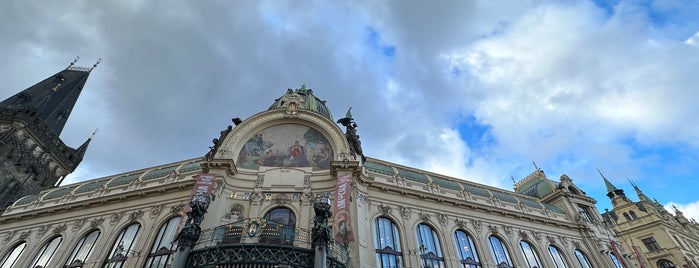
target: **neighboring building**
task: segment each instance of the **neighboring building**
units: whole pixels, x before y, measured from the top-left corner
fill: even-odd
[[[603,176],[608,192],[607,196],[612,200],[613,209],[602,214],[606,223],[613,227],[619,240],[626,249],[632,262],[638,267],[658,267],[663,268],[674,267],[699,268],[699,225],[694,219],[688,220],[681,211],[674,207],[674,216],[669,212],[658,202],[649,198],[641,191],[637,185],[632,184],[639,200],[636,202],[632,201],[625,195],[623,190],[615,187]]]
[[[42,191],[59,184],[66,175],[74,171],[82,159],[89,144],[89,140],[75,149],[66,145],[59,137],[72,110],[86,82],[92,68],[74,66],[75,60],[67,68],[44,80],[5,100],[0,103],[0,212],[22,196],[37,194]]]
[[[63,186],[20,198],[0,216],[0,267],[153,267],[167,267],[176,255],[173,241],[194,190],[210,191],[214,196],[200,225],[203,233],[188,256],[188,267],[312,267],[314,254],[312,243],[320,234],[314,231],[314,204],[323,204],[323,196],[331,196],[332,202],[348,201],[348,207],[338,206],[330,222],[335,228],[334,240],[329,243],[329,267],[619,267],[621,254],[610,255],[616,242],[595,208],[594,202],[565,175],[553,182],[539,169],[516,184],[514,192],[363,156],[351,114],[339,120],[347,128],[345,132],[336,124],[325,102],[317,98],[309,88],[290,89],[267,109],[222,130],[206,156]],[[209,188],[196,178],[203,173],[214,176],[214,183]]]

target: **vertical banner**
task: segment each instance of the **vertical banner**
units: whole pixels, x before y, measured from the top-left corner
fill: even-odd
[[[634,253],[636,257],[639,262],[640,266],[640,268],[647,268],[645,261],[640,254],[637,246],[632,246]]]
[[[351,228],[352,221],[350,215],[350,198],[352,175],[351,173],[344,175],[338,177],[333,203],[333,237],[337,243],[346,243],[352,241],[354,241],[353,232]]]
[[[213,190],[213,186],[215,182],[215,176],[211,174],[206,173],[202,173],[198,175],[195,183],[191,193],[190,193],[188,201],[189,202],[196,193],[201,192],[206,193],[208,197]],[[185,213],[190,211],[191,207],[187,204],[185,211]]]
[[[617,244],[615,241],[611,241],[611,246],[614,254],[622,266],[624,268],[629,268],[624,257],[623,256],[620,252]]]

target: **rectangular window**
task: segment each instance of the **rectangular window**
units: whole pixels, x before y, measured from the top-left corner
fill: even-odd
[[[582,205],[578,205],[578,211],[583,220],[584,220],[591,223],[594,222],[592,216],[588,213],[588,209],[586,206]]]
[[[645,246],[646,246],[649,251],[656,251],[660,249],[660,247],[656,240],[652,237],[650,237],[641,240]]]

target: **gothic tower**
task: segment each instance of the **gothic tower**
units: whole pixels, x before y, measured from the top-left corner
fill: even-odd
[[[0,212],[22,196],[39,193],[41,191],[58,185],[69,173],[73,172],[81,161],[91,139],[89,139],[77,148],[72,148],[66,145],[59,137],[91,71],[97,64],[90,67],[75,66],[76,59],[67,68],[20,92],[0,103]]]

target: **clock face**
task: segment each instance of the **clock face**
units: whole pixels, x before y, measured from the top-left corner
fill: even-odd
[[[238,155],[236,163],[238,168],[257,169],[261,166],[276,167],[311,167],[315,170],[329,169],[333,156],[333,150],[327,138],[316,130],[305,125],[293,124],[281,124],[266,128],[254,134],[242,147]]]

